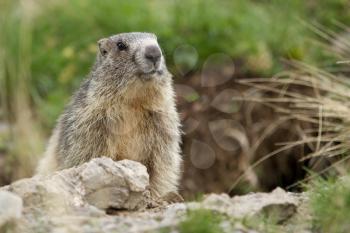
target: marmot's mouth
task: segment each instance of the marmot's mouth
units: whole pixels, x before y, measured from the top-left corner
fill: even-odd
[[[142,72],[140,75],[140,77],[144,79],[149,80],[157,76],[159,76],[163,74],[163,71],[161,70],[152,70],[148,72]]]
[[[158,71],[155,70],[153,70],[149,72],[144,72],[144,75],[151,75],[156,73]]]
[[[147,75],[151,75],[156,74],[160,75],[164,72],[161,70],[152,70],[148,72],[145,72],[142,74]]]

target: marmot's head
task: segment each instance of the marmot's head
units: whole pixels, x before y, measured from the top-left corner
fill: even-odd
[[[134,33],[122,33],[106,38],[100,39],[98,42],[99,50],[96,63],[93,72],[95,73],[94,77],[98,77],[98,82],[102,82],[109,87],[113,86],[122,88],[128,86],[133,83],[137,83],[147,85],[150,83],[162,83],[162,79],[168,77],[168,73],[162,52],[158,44],[156,36],[154,34],[148,33],[132,32]]]

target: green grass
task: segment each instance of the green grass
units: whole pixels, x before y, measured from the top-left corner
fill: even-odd
[[[260,232],[273,233],[282,232],[283,228],[275,221],[273,217],[259,216],[250,217],[242,220],[234,219],[219,213],[206,209],[199,209],[195,210],[189,210],[185,220],[179,224],[178,228],[181,233],[218,233],[225,232],[220,224],[225,223],[226,227],[230,228],[225,230],[235,229],[254,229]]]
[[[196,210],[191,210],[187,213],[187,217],[185,221],[181,222],[179,226],[179,229],[181,233],[219,233],[223,232],[223,231],[220,226],[221,221],[223,220],[223,216],[221,214],[215,213],[209,210],[203,209],[200,209]]]
[[[300,20],[310,21],[315,19],[327,25],[333,20],[349,20],[350,16],[345,12],[346,1],[323,1],[317,4],[307,4],[303,1],[270,1],[266,2],[246,1],[222,1],[219,5],[215,0],[163,1],[158,0],[150,1],[116,1],[112,0],[98,1],[88,0],[54,1],[32,0],[22,8],[17,7],[16,1],[3,0],[3,12],[7,14],[2,33],[5,40],[0,46],[8,52],[11,65],[5,64],[5,76],[10,80],[9,87],[21,82],[19,75],[10,71],[23,62],[29,65],[27,83],[30,93],[30,100],[34,107],[36,115],[46,130],[50,129],[73,91],[88,72],[94,59],[96,50],[96,41],[102,37],[125,31],[150,31],[156,33],[167,57],[170,68],[177,76],[181,76],[174,66],[173,53],[178,46],[189,45],[195,48],[198,54],[198,62],[194,67],[198,69],[208,56],[214,53],[225,53],[237,60],[243,61],[239,71],[248,74],[271,74],[283,68],[281,58],[290,58],[316,62],[324,59],[318,48],[313,47],[308,39],[311,34],[310,30],[303,25]],[[19,50],[23,44],[27,44],[28,56],[23,58]],[[6,92],[7,103],[15,93],[10,88],[2,91]],[[194,63],[190,58],[191,67]]]
[[[337,180],[333,179],[327,180],[318,180],[310,187],[310,191],[309,195],[312,212],[314,218],[314,222],[315,230],[322,232],[342,233],[349,232],[350,224],[349,220],[350,218],[350,176],[346,176],[343,180]]]
[[[278,233],[286,231],[284,230],[282,226],[277,224],[274,220],[262,217],[256,217],[252,218],[244,219],[243,224],[250,229],[253,229],[259,232],[270,233]]]

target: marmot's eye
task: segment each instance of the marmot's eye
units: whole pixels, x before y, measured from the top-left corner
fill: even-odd
[[[122,50],[126,50],[127,49],[127,45],[122,42],[118,42],[117,45],[118,49],[122,51]]]
[[[101,52],[104,57],[107,53],[107,50],[102,50]]]

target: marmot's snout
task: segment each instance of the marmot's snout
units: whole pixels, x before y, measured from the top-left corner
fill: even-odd
[[[163,71],[164,66],[163,62],[162,53],[160,48],[155,39],[152,43],[148,43],[141,48],[140,47],[139,54],[138,65],[141,72],[145,75],[161,74]]]
[[[158,46],[154,45],[150,45],[145,48],[145,59],[153,65],[156,70],[158,70],[160,64],[161,56],[161,52]]]

